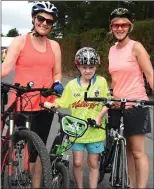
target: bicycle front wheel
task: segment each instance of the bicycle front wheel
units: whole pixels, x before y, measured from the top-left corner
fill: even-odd
[[[112,170],[112,181],[111,185],[116,188],[116,187],[121,188],[123,189],[127,187],[128,188],[129,188],[128,183],[128,177],[127,166],[126,162],[127,164],[126,157],[127,159],[126,155],[125,150],[126,152],[125,143],[125,142],[122,138],[116,146],[116,149],[114,159]]]
[[[58,162],[55,167],[54,171],[52,184],[54,189],[70,188],[70,183],[69,172],[67,168],[62,162]]]
[[[37,134],[29,130],[19,130],[13,134],[13,140],[12,160],[12,164],[11,177],[8,178],[5,173],[9,168],[8,165],[8,153],[4,156],[3,165],[5,165],[2,175],[3,175],[3,188],[7,187],[14,188],[52,188],[52,169],[51,167],[49,155],[43,142]],[[9,174],[10,174],[10,170],[9,170]]]
[[[99,173],[98,184],[99,184],[103,181],[105,174],[105,154],[103,153],[100,158],[99,167]]]

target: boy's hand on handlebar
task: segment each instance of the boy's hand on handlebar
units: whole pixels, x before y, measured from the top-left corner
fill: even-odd
[[[51,109],[52,108],[58,108],[59,107],[56,103],[44,102],[44,107]]]

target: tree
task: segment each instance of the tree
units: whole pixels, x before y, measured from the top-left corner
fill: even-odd
[[[10,29],[7,34],[6,36],[9,37],[14,37],[19,36],[19,33],[17,29],[15,28],[11,29]]]
[[[110,14],[115,8],[122,7],[128,8],[132,13],[135,13],[135,20],[153,19],[154,17],[154,2],[146,1],[132,1],[128,0],[108,1],[90,1],[86,0],[88,1],[53,1],[54,5],[58,8],[58,17],[56,21],[52,30],[52,36],[58,36],[60,35],[64,37],[64,36],[72,34],[79,34],[87,31],[94,28],[103,28],[107,30],[108,32],[109,28],[109,16]],[[29,3],[33,2],[30,0]]]

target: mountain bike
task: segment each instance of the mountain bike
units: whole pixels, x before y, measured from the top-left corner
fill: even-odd
[[[154,101],[136,100],[129,100],[125,98],[118,99],[112,98],[99,98],[87,97],[87,91],[85,94],[85,101],[91,101],[102,102],[109,108],[108,115],[108,122],[106,128],[106,140],[105,149],[103,153],[102,153],[100,157],[99,178],[98,183],[101,183],[106,173],[110,173],[110,177],[109,180],[113,188],[130,188],[129,183],[128,169],[126,151],[126,140],[123,133],[124,129],[124,125],[123,121],[124,111],[126,107],[126,103],[136,103],[132,106],[143,108],[147,105],[154,105]],[[119,104],[115,104],[112,102],[119,102]]]
[[[71,188],[70,184],[71,185],[75,184],[70,180],[69,171],[69,163],[68,156],[67,154],[65,159],[64,154],[67,150],[71,149],[72,145],[75,143],[76,139],[84,135],[85,132],[87,131],[88,127],[93,127],[99,129],[105,129],[95,124],[97,123],[95,122],[96,121],[89,118],[88,117],[87,121],[62,113],[57,110],[53,108],[50,109],[45,107],[43,103],[40,103],[40,106],[44,108],[50,112],[53,112],[58,115],[58,119],[60,126],[60,128],[54,140],[49,153],[50,158],[52,167],[52,171],[53,175],[52,174],[53,181],[52,186],[53,184],[53,188]],[[71,136],[75,138],[73,142],[69,142],[69,136]]]
[[[30,162],[35,162],[36,158],[40,160],[42,168],[41,188],[52,188],[52,171],[49,156],[45,146],[43,142],[39,136],[34,132],[30,130],[30,116],[25,115],[21,112],[23,109],[22,104],[22,100],[26,98],[26,94],[30,92],[39,92],[38,94],[42,95],[50,89],[46,88],[32,88],[32,82],[28,83],[26,87],[21,86],[18,82],[13,85],[7,83],[1,82],[1,136],[1,184],[2,188],[32,188],[32,177],[31,166]],[[10,107],[5,110],[5,105],[7,105],[8,99],[8,93],[11,89],[16,93],[16,97],[14,101]],[[25,124],[18,127],[14,124],[19,115],[25,117]],[[17,104],[18,100],[20,103],[20,112],[17,111]],[[30,97],[27,97],[29,101]]]

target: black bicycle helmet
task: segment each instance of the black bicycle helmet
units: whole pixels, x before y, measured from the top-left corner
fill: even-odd
[[[79,49],[76,54],[75,57],[75,64],[78,65],[99,65],[100,63],[100,58],[96,51],[94,51],[96,50],[90,47],[84,47],[80,49]]]
[[[132,23],[134,22],[134,16],[128,9],[124,8],[118,8],[113,11],[112,12],[110,15],[110,23],[111,21],[111,20],[117,17],[126,18]]]

